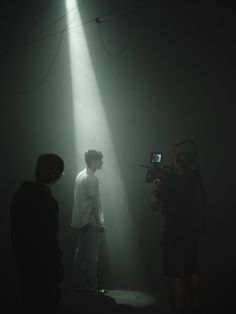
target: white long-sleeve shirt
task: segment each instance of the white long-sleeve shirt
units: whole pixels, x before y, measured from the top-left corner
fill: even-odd
[[[72,215],[72,219],[71,224],[73,227],[80,228],[87,224],[97,225],[100,226],[104,226],[104,220],[103,213],[101,208],[101,204],[99,192],[99,183],[98,179],[94,174],[92,170],[88,168],[86,168],[78,174],[75,180],[74,193],[74,201]]]

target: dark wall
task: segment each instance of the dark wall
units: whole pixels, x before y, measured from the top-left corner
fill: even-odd
[[[102,42],[95,22],[84,26],[90,52],[106,115],[131,207],[131,212],[149,272],[150,288],[160,287],[160,250],[159,243],[164,222],[160,216],[151,212],[147,205],[149,194],[145,181],[145,169],[137,167],[138,163],[148,163],[150,151],[157,150],[163,151],[166,164],[172,162],[175,154],[173,143],[186,138],[193,138],[199,146],[199,159],[207,194],[207,231],[201,243],[200,256],[200,269],[203,293],[208,305],[217,308],[231,295],[235,261],[233,253],[235,236],[233,199],[233,176],[234,162],[233,145],[234,123],[233,109],[235,100],[234,87],[235,56],[232,6],[231,2],[211,5],[200,0],[196,5],[181,2],[177,5],[168,1],[158,4],[154,1],[123,1],[119,10],[103,18],[114,20],[100,25]],[[12,1],[1,8],[2,49],[1,62],[1,164],[2,181],[1,216],[1,246],[5,252],[2,267],[4,285],[9,288],[15,285],[14,259],[10,248],[8,206],[12,194],[22,180],[33,178],[33,171],[36,159],[39,154],[50,151],[60,154],[65,160],[67,176],[53,189],[61,207],[61,226],[60,237],[69,278],[75,243],[73,233],[69,227],[72,204],[74,177],[77,171],[76,164],[68,43],[66,32],[60,43],[60,35],[47,36],[65,28],[65,19],[60,19],[65,13],[64,1],[45,1],[32,5],[31,1]],[[117,7],[116,1],[85,1],[81,14],[82,21],[86,21],[102,15]],[[57,23],[36,36],[38,32],[59,19]]]

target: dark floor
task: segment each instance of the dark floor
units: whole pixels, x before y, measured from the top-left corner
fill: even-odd
[[[108,293],[100,296],[81,296],[76,288],[71,285],[66,285],[63,287],[61,303],[59,310],[59,314],[91,313],[104,313],[121,314],[125,313],[130,314],[130,313],[163,314],[169,314],[168,299],[164,292],[151,292],[144,289],[142,291],[134,290],[108,290]],[[199,306],[200,305],[199,314],[215,314],[220,313],[224,314],[233,312],[231,310],[234,306],[234,297],[227,292],[232,291],[230,287],[225,288],[227,296],[217,293],[219,286],[207,293],[203,287],[201,290]]]
[[[69,314],[98,313],[109,313],[113,314],[132,313],[169,314],[168,307],[168,302],[165,291],[160,289],[158,292],[143,290],[108,290],[108,293],[103,295],[97,296],[93,295],[89,296],[82,296],[74,286],[66,283],[62,288],[62,296],[59,308],[58,314]],[[233,292],[232,285],[226,285],[222,286],[219,284],[207,289],[203,286],[201,289],[200,306],[200,314],[215,314],[219,313],[225,314],[234,312],[232,310],[235,306],[235,295]],[[1,309],[5,309],[0,312],[6,314],[11,313],[19,314],[19,292],[16,286],[13,283],[12,286],[1,286],[0,297]]]
[[[87,296],[81,296],[75,288],[71,287],[66,287],[63,292],[63,296],[61,302],[59,314],[69,313],[67,314],[82,313],[91,313],[96,311],[107,313],[165,313],[158,303],[157,297],[148,293],[140,291],[120,290],[108,290],[108,293],[98,296],[93,295]]]

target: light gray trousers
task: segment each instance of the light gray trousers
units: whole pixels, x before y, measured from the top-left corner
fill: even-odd
[[[74,258],[74,266],[75,280],[79,287],[83,289],[97,289],[97,263],[98,259],[99,239],[99,234],[98,227],[90,224],[88,224],[79,229],[77,247]]]

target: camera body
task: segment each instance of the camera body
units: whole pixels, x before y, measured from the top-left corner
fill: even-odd
[[[146,176],[146,181],[147,183],[151,183],[155,180],[158,179],[163,180],[163,177],[168,176],[166,175],[174,174],[174,169],[173,165],[171,166],[163,165],[163,154],[160,152],[151,152],[150,155],[150,164],[151,164],[148,168]]]
[[[160,177],[162,171],[161,167],[162,161],[162,153],[158,152],[151,152],[150,155],[150,165],[147,171],[146,177],[146,181],[147,183],[151,183],[156,179]]]
[[[171,166],[163,164],[163,154],[160,152],[151,152],[150,155],[150,164],[151,164],[148,168],[146,176],[146,182],[151,184],[154,180],[158,179],[162,181],[163,181],[171,175],[176,175],[176,165],[172,164]],[[193,176],[196,182],[196,184],[199,180],[199,170],[197,165],[195,156],[193,153],[189,152],[179,152],[177,156],[176,161],[181,167],[185,172],[185,174],[187,174]]]
[[[138,166],[143,167],[147,169],[146,180],[147,183],[152,183],[157,179],[161,180],[162,182],[170,176],[177,175],[178,169],[181,168],[184,172],[184,173],[192,176],[197,184],[201,184],[201,176],[199,167],[197,159],[197,146],[195,142],[191,139],[187,139],[179,142],[174,143],[175,146],[179,147],[185,144],[190,144],[193,150],[192,152],[186,151],[179,152],[176,157],[175,164],[167,165],[163,163],[163,156],[162,152],[152,151],[150,154],[150,165],[142,165],[138,164]]]

